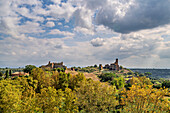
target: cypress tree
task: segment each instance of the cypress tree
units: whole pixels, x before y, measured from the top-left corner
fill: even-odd
[[[9,78],[9,71],[7,69],[5,74],[6,76],[6,78]]]
[[[12,70],[9,70],[9,76],[12,76]]]

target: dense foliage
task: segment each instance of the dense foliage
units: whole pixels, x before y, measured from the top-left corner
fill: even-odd
[[[31,73],[31,70],[37,67],[33,65],[26,65],[23,71],[27,73]]]
[[[27,76],[23,77],[11,78],[7,78],[0,80],[0,112],[7,113],[17,112],[18,113],[50,113],[54,112],[59,113],[75,113],[79,112],[84,113],[91,113],[118,112],[116,111],[123,112],[131,112],[135,113],[146,112],[170,112],[170,101],[164,98],[165,95],[169,95],[168,89],[153,89],[151,83],[148,79],[144,77],[132,78],[130,82],[132,86],[129,86],[129,90],[124,89],[125,82],[122,77],[118,77],[114,75],[113,76],[106,74],[105,80],[112,79],[112,85],[104,83],[98,81],[94,81],[91,79],[86,79],[83,74],[80,73],[76,75],[67,74],[63,72],[58,72],[57,70],[49,71],[45,71],[40,68],[33,68],[29,77]]]

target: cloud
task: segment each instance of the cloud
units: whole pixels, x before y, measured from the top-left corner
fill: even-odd
[[[54,29],[50,31],[49,34],[53,34],[54,35],[55,34],[67,36],[74,36],[74,34],[70,32],[66,31],[61,31],[58,29]]]
[[[60,0],[50,0],[53,2],[48,2],[44,0],[30,0],[32,1],[24,0],[0,0],[0,49],[0,62],[1,66],[23,66],[30,63],[38,65],[46,63],[50,60],[57,61],[64,61],[67,65],[78,66],[93,65],[96,63],[111,63],[115,58],[119,57],[121,65],[138,67],[146,65],[147,66],[155,66],[154,61],[162,65],[170,66],[166,61],[169,57],[168,53],[170,50],[170,46],[168,36],[170,36],[170,26],[169,22],[170,14],[170,1],[166,0],[161,1],[155,0],[68,0],[64,2]],[[62,37],[64,38],[51,38],[56,36]]]
[[[99,25],[103,25],[117,32],[122,33],[128,33],[144,29],[149,29],[168,24],[170,24],[170,9],[169,4],[170,6],[170,1],[168,0],[161,1],[159,0],[135,0],[129,0],[125,2],[124,0],[120,0],[120,2],[110,3],[110,5],[105,6],[98,12],[96,17],[96,21]]]
[[[53,47],[58,48],[63,48],[62,45],[63,44],[57,44]]]
[[[77,27],[74,28],[74,31],[77,33],[81,33],[87,35],[94,35],[94,31],[90,29],[85,28],[77,26]]]
[[[61,0],[50,0],[56,4],[60,4],[61,2]]]
[[[58,25],[62,25],[62,23],[60,22],[58,22]]]
[[[92,40],[91,39],[91,44],[95,47],[103,46],[105,41],[103,41],[105,40],[101,38],[97,38]]]
[[[92,20],[93,12],[90,10],[86,9],[82,7],[83,8],[79,8],[74,12],[73,16],[75,20],[75,26],[82,27],[82,28],[91,29],[92,30],[93,29]]]
[[[49,15],[55,18],[63,18],[67,21],[69,21],[69,20],[72,16],[72,15],[76,9],[76,8],[72,6],[72,3],[71,5],[68,1],[67,3],[62,3],[62,5],[56,4],[52,4],[47,6],[47,7],[49,11]]]
[[[21,33],[42,33],[46,31],[41,29],[43,28],[41,28],[39,23],[27,21],[25,24],[18,26],[18,31]]]
[[[32,37],[28,37],[22,36],[18,39],[16,39],[9,37],[5,38],[4,40],[0,40],[0,48],[6,48],[0,50],[0,58],[1,66],[11,66],[15,67],[19,66],[23,66],[27,64],[31,64],[38,65],[42,64],[45,60],[46,62],[50,59],[56,60],[54,59],[55,55],[56,57],[62,52],[62,48],[65,48],[65,46],[62,39],[55,38],[51,39],[39,39]],[[54,53],[54,57],[53,55]]]
[[[46,23],[46,27],[54,27],[55,25],[55,23],[51,21],[49,21]]]

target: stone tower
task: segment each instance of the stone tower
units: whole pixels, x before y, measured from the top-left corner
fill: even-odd
[[[118,65],[118,58],[116,58],[116,60],[115,64]]]

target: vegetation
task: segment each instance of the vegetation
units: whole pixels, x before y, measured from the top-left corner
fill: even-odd
[[[91,72],[99,71],[99,67],[98,69],[97,65],[93,65],[95,66],[82,67],[84,68],[76,67],[71,67],[75,69],[75,71],[82,72],[93,73]]]
[[[163,89],[165,87],[166,88],[170,88],[170,81],[169,80],[165,80],[162,84]]]
[[[54,112],[59,113],[78,113],[76,112],[85,113],[94,113],[120,112],[124,113],[131,112],[129,113],[160,112],[170,112],[170,100],[166,97],[170,97],[169,90],[169,81],[159,81],[161,85],[158,89],[154,87],[152,80],[146,76],[138,76],[137,77],[138,73],[134,73],[129,70],[123,69],[123,72],[100,72],[99,77],[101,81],[94,81],[91,79],[86,79],[83,73],[79,73],[75,75],[69,73],[65,73],[63,69],[59,68],[52,70],[44,70],[40,68],[32,68],[28,68],[30,72],[30,76],[17,77],[13,78],[8,78],[8,77],[0,79],[0,113],[12,113],[10,112],[29,113],[31,112],[36,113],[50,113]],[[86,67],[83,69],[88,70],[93,69],[99,72],[98,67],[90,66],[92,67]],[[78,70],[76,71],[81,71],[83,68],[78,67],[78,68],[73,67]],[[27,67],[32,67],[31,65]],[[85,70],[81,72],[86,72]]]
[[[2,71],[1,73],[0,71],[0,77],[4,76],[3,75]]]
[[[17,68],[9,68],[5,67],[7,68],[0,68],[0,72],[4,74],[5,74],[7,70],[9,71],[10,69],[13,73],[16,72],[22,72],[24,68],[19,68],[21,67]]]
[[[27,73],[31,73],[32,68],[33,69],[37,67],[33,65],[28,65],[26,66],[25,67],[23,71]]]
[[[116,77],[116,74],[114,73],[102,73],[99,77],[99,79],[100,77],[102,82],[111,81]]]
[[[166,99],[164,99],[164,95],[168,92],[167,90],[159,89],[153,89],[152,86],[148,85],[145,85],[141,86],[134,84],[136,85],[131,85],[133,86],[129,89],[131,90],[125,90],[121,92],[122,94],[121,103],[123,106],[124,104],[122,113],[123,112],[128,113],[126,112],[137,113],[154,112],[158,112],[160,113],[165,112],[169,112],[170,108],[170,102]]]

